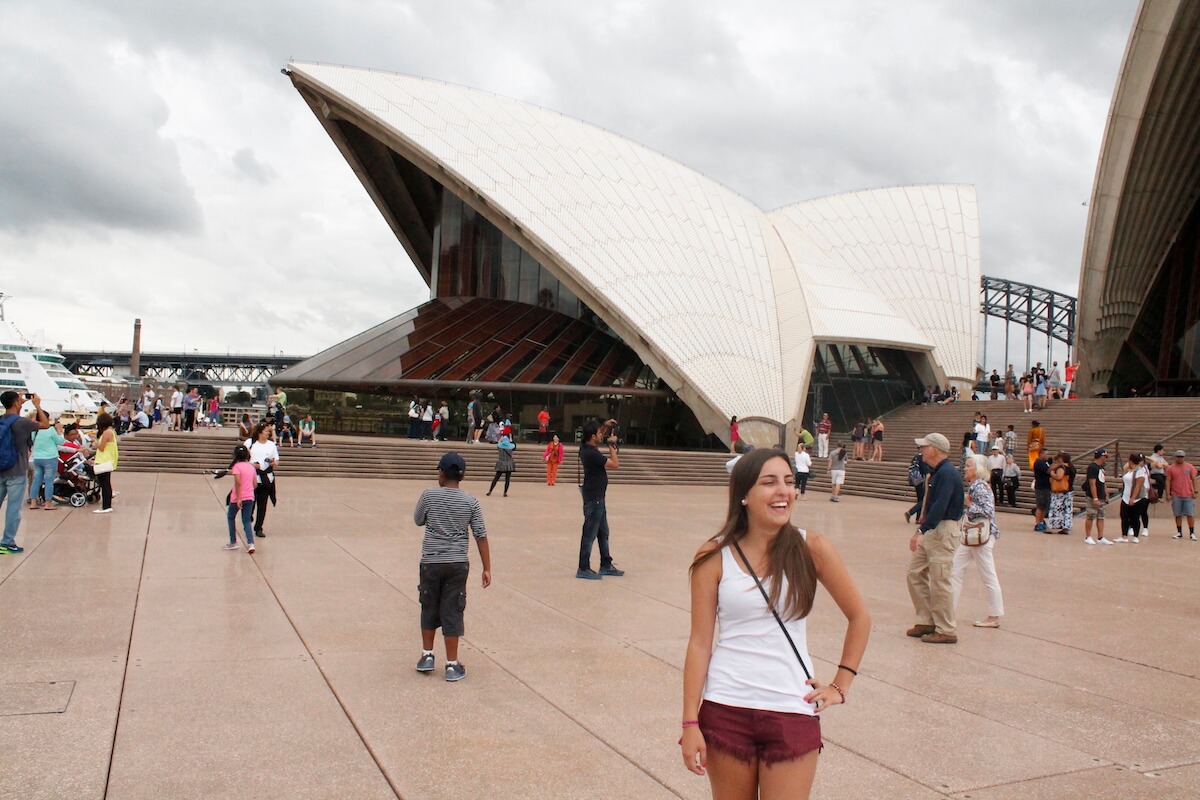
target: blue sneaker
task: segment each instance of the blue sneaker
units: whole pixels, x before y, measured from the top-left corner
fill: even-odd
[[[1043,532],[1047,530],[1047,527],[1045,523],[1040,523],[1035,525],[1034,532]]]
[[[415,668],[419,672],[432,672],[435,667],[435,658],[432,653],[422,654]]]
[[[465,667],[460,663],[454,664],[447,664],[445,668],[445,680],[452,682],[465,678],[466,674]]]
[[[600,576],[609,576],[618,577],[622,576],[626,573],[615,566],[615,565],[611,564],[606,567],[602,566],[599,572]]]
[[[575,578],[589,580],[601,580],[601,575],[590,568],[585,570],[581,569],[577,571]]]

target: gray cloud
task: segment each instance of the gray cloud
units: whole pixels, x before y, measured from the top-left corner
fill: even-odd
[[[41,40],[41,29],[10,30],[0,36],[0,125],[0,227],[15,230],[37,229],[54,222],[148,231],[199,231],[202,218],[200,207],[182,171],[178,151],[160,133],[168,117],[167,105],[140,76],[130,76],[100,44],[73,46],[69,50],[37,49],[33,43]]]
[[[84,251],[111,263],[139,263],[205,277],[202,285],[164,281],[164,291],[150,293],[165,315],[156,331],[195,308],[205,320],[228,313],[230,324],[200,326],[199,334],[244,350],[272,342],[291,352],[318,349],[425,300],[426,290],[345,163],[278,69],[288,57],[375,67],[466,84],[552,108],[626,135],[698,169],[768,208],[832,193],[907,183],[948,181],[976,184],[980,198],[985,272],[1074,292],[1090,189],[1107,108],[1137,0],[894,3],[872,0],[843,4],[665,2],[598,4],[470,0],[349,4],[318,0],[173,4],[141,0],[10,0],[0,8],[0,26],[27,35],[0,35],[0,61],[0,76],[15,89],[0,96],[0,137],[18,142],[18,158],[3,156],[0,233],[43,223],[92,225],[136,235],[108,235],[103,248],[0,237],[36,264],[61,263]],[[260,316],[229,307],[230,287],[261,280],[293,291],[291,305]],[[206,236],[180,236],[203,219]],[[69,28],[68,47],[49,33]]]
[[[276,177],[273,169],[259,161],[253,150],[248,147],[243,147],[233,154],[232,161],[238,172],[247,179],[263,184],[268,183]]]

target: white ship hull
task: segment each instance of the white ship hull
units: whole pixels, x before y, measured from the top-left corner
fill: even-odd
[[[9,322],[0,320],[0,392],[12,390],[25,394],[40,395],[42,408],[53,418],[65,415],[70,420],[86,424],[89,417],[93,420],[100,408],[93,391],[77,377],[67,370],[62,355],[53,351],[34,347],[26,343]],[[26,403],[28,409],[32,404]]]

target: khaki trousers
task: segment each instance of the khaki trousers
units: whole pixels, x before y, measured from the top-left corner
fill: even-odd
[[[933,625],[938,633],[954,635],[956,631],[952,582],[952,566],[954,554],[961,541],[961,533],[957,519],[943,522],[923,535],[922,540],[910,561],[908,572],[908,588],[914,607],[917,625]]]

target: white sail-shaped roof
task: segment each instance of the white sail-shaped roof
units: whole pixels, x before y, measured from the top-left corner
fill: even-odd
[[[784,220],[805,232],[817,249],[826,254],[835,264],[834,271],[851,272],[876,299],[875,306],[907,320],[934,349],[934,359],[951,380],[974,382],[976,369],[981,277],[978,213],[974,187],[959,185],[920,185],[861,191],[804,201],[772,212],[771,218],[782,226]],[[851,312],[834,323],[843,335],[863,322],[861,312]],[[898,342],[910,336],[898,326],[893,334]],[[876,327],[868,325],[865,337],[873,341]],[[892,325],[879,316],[874,322]]]
[[[948,355],[948,374],[967,376],[975,356],[954,348],[949,333],[975,341],[974,322],[978,315],[978,230],[973,193],[962,187],[920,187],[830,198],[767,213],[741,195],[674,160],[613,133],[542,108],[476,90],[413,77],[353,68],[292,62],[291,77],[319,116],[349,115],[527,247],[683,397],[704,425],[717,433],[731,414],[789,424],[800,415],[817,340],[860,341]],[[962,309],[914,311],[914,299],[934,297],[960,303]],[[939,203],[897,202],[911,192],[941,199]],[[860,218],[868,205],[882,215],[876,225]],[[859,298],[846,305],[847,285]]]

